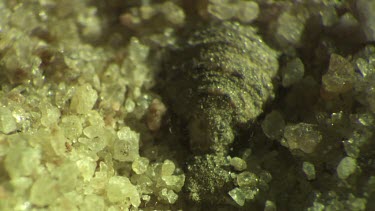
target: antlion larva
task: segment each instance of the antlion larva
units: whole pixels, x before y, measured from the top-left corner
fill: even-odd
[[[230,22],[210,24],[191,32],[186,37],[182,36],[182,43],[179,49],[171,51],[169,58],[163,67],[166,73],[166,80],[165,97],[170,106],[171,110],[187,123],[191,148],[195,151],[222,153],[226,152],[229,144],[233,142],[237,126],[248,123],[259,115],[262,111],[262,106],[266,101],[274,96],[273,91],[272,79],[277,74],[278,66],[278,53],[266,45],[258,35],[253,27]]]

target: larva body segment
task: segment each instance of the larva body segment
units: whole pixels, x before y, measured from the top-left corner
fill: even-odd
[[[236,126],[247,123],[255,118],[261,113],[264,102],[273,97],[273,91],[272,78],[276,75],[278,67],[277,52],[268,47],[255,32],[254,28],[247,26],[242,26],[236,23],[227,22],[218,24],[212,24],[194,31],[186,37],[184,43],[180,49],[172,51],[169,59],[164,67],[167,75],[166,80],[165,96],[172,110],[188,124],[191,149],[206,152],[225,153],[228,145],[233,142]]]

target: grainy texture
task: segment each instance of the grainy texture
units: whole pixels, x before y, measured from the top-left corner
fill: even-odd
[[[374,1],[364,0],[124,0],[95,1],[89,0],[33,0],[29,1],[1,0],[0,8],[0,210],[237,210],[298,211],[335,210],[356,211],[375,210],[375,47],[373,42],[375,25]],[[246,51],[239,56],[236,50],[250,50],[237,40],[247,36],[256,39],[252,32],[243,36],[243,29],[220,31],[217,27],[225,21],[238,21],[244,25],[251,24],[266,43],[280,51],[280,72],[275,78],[275,98],[265,105],[263,114],[245,124],[252,127],[237,129],[235,111],[242,110],[232,106],[222,113],[229,103],[239,106],[238,98],[227,90],[239,90],[228,85],[229,81],[212,75],[221,75],[208,64],[208,52],[216,52],[220,46],[230,50],[219,60],[231,67],[235,61],[247,67],[247,63],[232,58],[246,58]],[[181,102],[181,84],[166,84],[178,95],[160,98],[151,88],[157,82],[155,76],[165,55],[159,50],[168,46],[181,49],[172,52],[164,71],[172,78],[171,69],[188,71],[195,61],[204,61],[203,66],[210,78],[225,85],[228,98],[224,98],[219,89],[203,110],[198,108],[208,88],[202,79],[202,99],[194,95]],[[217,134],[222,123],[236,140],[230,146],[207,143],[208,148],[218,145],[218,150],[201,154],[189,149],[186,124],[199,114],[217,118],[210,125]],[[213,105],[220,96],[224,103],[223,109],[209,110]],[[154,99],[159,99],[169,108],[164,119],[162,115],[163,107]],[[236,45],[229,47],[218,42],[204,41],[203,37]],[[192,78],[193,71],[174,79]],[[183,113],[182,103],[187,103],[189,113]],[[228,31],[238,35],[219,37]],[[197,27],[207,22],[216,24]],[[251,62],[258,56],[249,55]],[[234,68],[222,69],[228,71],[239,70]],[[201,33],[212,33],[210,37]]]
[[[170,104],[173,111],[187,122],[190,135],[190,145],[193,150],[204,151],[225,152],[228,145],[232,143],[235,135],[234,128],[238,125],[247,123],[257,117],[262,111],[263,104],[274,96],[273,91],[272,79],[276,74],[278,69],[277,52],[266,46],[251,26],[242,26],[236,23],[226,22],[203,26],[188,36],[186,43],[182,44],[182,48],[173,52],[164,69],[167,73],[166,97]]]

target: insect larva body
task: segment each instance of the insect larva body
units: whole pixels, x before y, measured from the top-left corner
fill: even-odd
[[[185,42],[179,50],[173,50],[164,68],[166,72],[166,81],[165,96],[172,110],[188,124],[190,144],[191,149],[206,152],[225,152],[229,144],[233,142],[236,126],[247,123],[257,117],[262,111],[262,106],[268,99],[273,97],[272,78],[276,75],[278,67],[277,52],[268,47],[255,32],[254,28],[229,22],[213,24],[200,28],[183,38]]]

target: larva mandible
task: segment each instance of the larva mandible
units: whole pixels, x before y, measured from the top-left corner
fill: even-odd
[[[262,112],[262,106],[266,101],[274,96],[272,81],[278,71],[278,53],[266,45],[258,35],[253,27],[230,22],[210,24],[193,31],[183,38],[182,47],[171,52],[169,58],[163,67],[166,72],[165,98],[174,112],[188,124],[190,144],[192,151],[226,153],[229,144],[233,143],[236,125],[245,124],[254,119]]]

